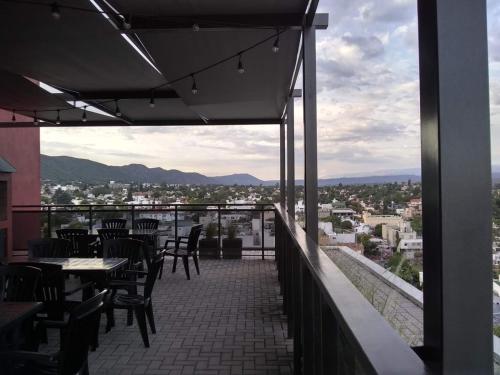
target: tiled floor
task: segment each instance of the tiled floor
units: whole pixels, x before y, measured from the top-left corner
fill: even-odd
[[[153,297],[157,331],[156,335],[150,334],[151,348],[144,348],[137,325],[127,327],[123,311],[116,311],[116,326],[106,335],[102,326],[100,337],[100,347],[89,356],[91,374],[195,374],[199,375],[246,374],[291,374],[292,352],[292,342],[286,338],[286,321],[282,313],[282,300],[280,296],[275,265],[273,260],[246,259],[242,260],[202,260],[201,265],[201,276],[193,275],[190,281],[186,280],[184,270],[180,266],[175,274],[170,273],[170,263],[166,263],[164,277],[156,283]],[[57,341],[57,336],[51,336],[51,342]]]

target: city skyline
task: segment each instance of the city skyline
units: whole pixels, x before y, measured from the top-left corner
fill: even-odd
[[[418,168],[420,163],[418,56],[416,13],[416,1],[394,0],[371,2],[342,0],[331,4],[323,4],[319,11],[330,12],[330,28],[318,34],[317,46],[318,60],[317,72],[318,92],[318,173],[320,177],[342,176],[391,169]],[[210,176],[235,173],[250,173],[262,179],[276,179],[279,175],[279,131],[277,126],[271,126],[126,128],[72,129],[41,129],[41,149],[44,154],[76,156],[114,165],[138,163],[151,167],[199,172]],[[491,132],[493,164],[500,164],[500,5],[489,0],[488,7]],[[296,100],[296,175],[303,175],[302,122],[301,100]]]

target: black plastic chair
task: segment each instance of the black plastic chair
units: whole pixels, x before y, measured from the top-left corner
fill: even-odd
[[[69,257],[70,253],[70,249],[71,243],[69,240],[60,238],[48,238],[46,239],[42,239],[32,240],[28,241],[28,251],[29,257],[44,257],[48,258],[59,257]]]
[[[2,374],[11,375],[20,375],[55,374],[60,375],[89,374],[88,367],[88,353],[90,345],[93,339],[94,330],[89,328],[98,325],[103,304],[103,299],[108,290],[105,290],[97,295],[81,303],[71,311],[67,327],[64,331],[63,338],[60,351],[52,355],[34,352],[20,351],[9,351],[0,353],[0,362],[2,365]]]
[[[110,240],[122,238],[128,238],[129,236],[129,230],[124,228],[105,228],[101,229],[98,229],[99,243],[97,256],[102,258],[103,254],[103,245],[106,240]]]
[[[187,278],[190,281],[190,275],[188,259],[192,256],[198,276],[200,274],[198,258],[197,252],[198,240],[203,227],[203,225],[196,225],[191,228],[190,233],[188,237],[179,236],[177,240],[168,240],[165,242],[163,254],[165,256],[173,256],[174,258],[172,273],[176,272],[177,261],[180,256],[182,260]],[[175,243],[175,247],[169,249],[169,243]],[[160,275],[161,276],[162,269],[161,268]]]
[[[38,268],[25,266],[11,265],[0,266],[0,301],[15,302],[30,302],[36,300],[36,289],[41,277],[41,270]]]
[[[69,240],[71,244],[70,249],[70,257],[81,257],[83,258],[88,257],[92,257],[89,244],[89,237],[87,229],[60,229],[55,231],[59,239],[60,238]]]
[[[142,219],[138,219],[134,221],[134,229],[143,230],[157,230],[159,225],[159,220],[153,219],[144,218]]]
[[[127,283],[134,287],[143,286],[144,290],[143,294],[125,294],[117,293],[116,287],[111,285],[112,292],[106,306],[107,322],[106,333],[115,325],[114,316],[114,309],[125,309],[131,312],[135,312],[136,318],[145,347],[149,347],[149,341],[146,322],[146,316],[149,323],[152,333],[156,333],[151,295],[162,263],[162,255],[154,257],[147,272],[130,270],[129,273],[142,274],[146,274],[146,282],[128,281],[123,281],[123,284]]]
[[[127,221],[126,219],[103,219],[102,222],[102,228],[107,229],[122,229],[126,227]]]

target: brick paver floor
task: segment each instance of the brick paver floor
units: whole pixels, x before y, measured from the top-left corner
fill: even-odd
[[[245,259],[241,260],[201,260],[201,276],[193,275],[190,281],[186,280],[182,264],[175,274],[170,273],[170,262],[165,262],[165,270],[162,280],[158,280],[154,292],[153,299],[157,331],[156,335],[149,334],[151,348],[144,348],[135,319],[133,326],[126,327],[125,311],[116,311],[116,325],[109,333],[104,334],[104,315],[100,335],[100,347],[89,356],[90,374],[156,374],[185,375],[189,374],[210,375],[237,374],[291,374],[292,342],[286,338],[286,321],[282,311],[282,300],[280,296],[275,264],[273,260]],[[56,341],[58,336],[50,335],[51,346]]]

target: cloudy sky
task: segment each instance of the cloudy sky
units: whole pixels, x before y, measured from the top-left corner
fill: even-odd
[[[420,164],[418,57],[416,0],[322,0],[319,11],[331,13],[329,30],[317,32],[318,126],[318,172],[320,177],[340,176],[396,169],[416,168]],[[153,167],[173,168],[213,175],[247,172],[264,179],[276,179],[279,175],[279,136],[277,127],[238,126],[228,138],[226,127],[113,128],[99,129],[100,137],[95,137],[96,129],[42,129],[42,152],[51,155],[65,155],[87,158],[108,164],[118,165],[140,163]],[[494,164],[500,164],[500,1],[488,0],[488,10],[492,159]],[[296,174],[299,179],[303,173],[302,124],[302,102],[296,100]]]

